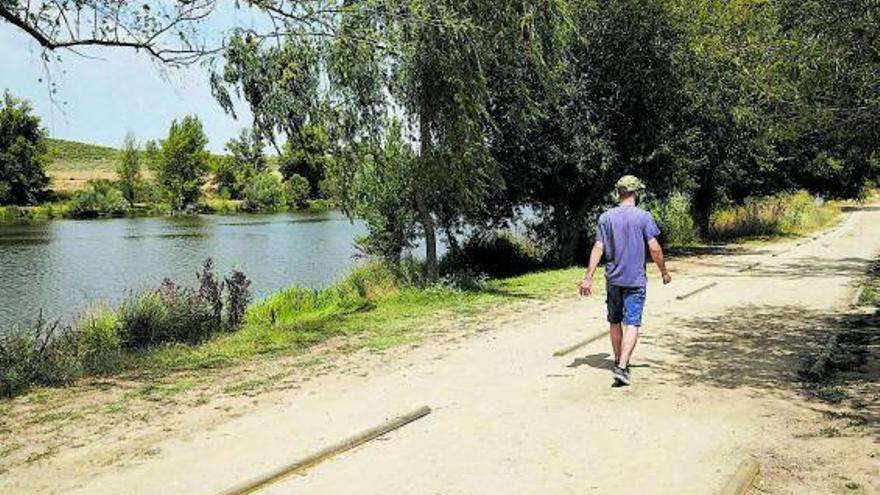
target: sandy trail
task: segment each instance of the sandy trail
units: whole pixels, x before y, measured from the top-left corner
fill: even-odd
[[[562,299],[543,311],[519,315],[513,322],[463,338],[428,342],[364,376],[333,374],[320,377],[299,389],[285,391],[247,415],[206,428],[169,435],[158,443],[157,455],[120,468],[90,469],[88,477],[69,474],[77,469],[61,456],[41,469],[45,492],[93,494],[211,494],[421,405],[430,405],[435,412],[414,424],[259,491],[264,494],[389,493],[436,494],[523,493],[707,494],[717,490],[745,456],[757,457],[765,469],[756,493],[843,493],[843,480],[858,479],[865,493],[878,493],[876,449],[872,435],[836,438],[818,438],[819,407],[802,396],[794,383],[800,360],[833,331],[833,317],[845,311],[857,279],[880,250],[880,207],[861,207],[846,216],[842,224],[799,246],[794,240],[753,249],[744,254],[701,257],[672,263],[673,285],[661,287],[655,273],[649,285],[644,333],[634,356],[634,386],[612,389],[607,341],[603,339],[559,359],[551,353],[605,328],[603,297]],[[675,296],[714,281],[719,285],[680,302]],[[6,488],[32,489],[39,485],[18,476]]]

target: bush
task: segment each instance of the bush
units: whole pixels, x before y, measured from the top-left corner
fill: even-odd
[[[84,370],[94,374],[104,374],[114,371],[118,365],[121,358],[122,348],[122,342],[120,337],[121,323],[118,314],[107,306],[99,306],[84,317],[79,324],[78,347],[77,354]]]
[[[815,199],[806,191],[798,191],[793,194],[789,194],[760,198],[748,198],[742,205],[725,208],[713,213],[711,217],[709,236],[715,240],[725,240],[744,237],[765,236],[802,233],[825,225],[836,216],[836,209],[823,204],[821,200]]]
[[[130,349],[142,348],[166,342],[198,343],[206,339],[216,328],[212,307],[193,289],[179,287],[167,278],[159,290],[150,290],[135,294],[123,301],[119,311],[125,346]]]
[[[227,324],[231,330],[237,329],[242,322],[246,310],[251,300],[250,286],[251,282],[247,278],[244,273],[238,270],[233,270],[231,276],[225,279],[225,284],[228,289],[227,298]]]
[[[441,262],[441,272],[448,274],[459,272],[482,273],[494,278],[511,277],[539,269],[546,266],[545,260],[546,252],[528,240],[505,231],[493,231],[493,232],[477,234],[468,239],[460,251],[449,253]]]
[[[69,326],[61,326],[60,321],[48,324],[41,315],[33,325],[25,326],[16,326],[0,333],[0,396],[9,397],[22,393],[34,386],[52,386],[68,384],[82,372],[76,354],[76,336]]]
[[[664,246],[671,246],[684,247],[692,245],[699,241],[698,229],[691,213],[691,199],[686,195],[676,191],[663,201],[650,201],[645,204],[645,209],[652,213],[661,231],[661,241]]]
[[[308,204],[310,191],[310,187],[307,179],[298,174],[293,174],[284,182],[285,196],[285,201],[288,206],[295,208],[303,208]]]
[[[129,204],[121,192],[106,180],[89,181],[86,190],[76,193],[71,201],[70,210],[71,216],[78,218],[89,218],[101,216],[111,216],[124,214],[127,210]]]
[[[284,203],[285,197],[285,191],[278,179],[269,172],[265,172],[255,175],[252,179],[244,188],[242,195],[243,202],[242,209],[250,212],[273,210]]]

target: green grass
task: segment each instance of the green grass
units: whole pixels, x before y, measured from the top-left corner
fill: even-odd
[[[363,336],[361,345],[376,349],[387,349],[411,342],[419,337],[419,332],[441,321],[477,316],[488,309],[527,300],[545,300],[561,294],[574,293],[575,285],[584,272],[581,268],[543,271],[506,279],[489,281],[481,290],[464,291],[442,286],[427,288],[399,288],[390,275],[374,265],[359,269],[340,283],[317,293],[299,288],[290,288],[255,304],[249,309],[245,326],[238,332],[218,335],[199,345],[171,344],[130,355],[124,367],[126,374],[158,377],[177,371],[216,368],[258,357],[301,352],[333,336]]]
[[[50,160],[63,159],[94,160],[114,160],[118,158],[120,153],[118,149],[111,147],[84,143],[61,139],[46,138],[46,142],[48,150],[48,156]]]

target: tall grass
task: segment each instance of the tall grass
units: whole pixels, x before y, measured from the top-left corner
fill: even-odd
[[[129,293],[116,309],[101,304],[76,320],[76,326],[63,326],[58,323],[48,324],[41,316],[34,325],[17,326],[0,333],[0,396],[16,395],[34,386],[61,385],[69,383],[83,373],[93,375],[109,374],[125,369],[133,356],[163,345],[174,344],[199,344],[226,330],[237,330],[250,298],[250,282],[243,273],[234,270],[224,285],[232,289],[227,300],[229,317],[223,322],[223,286],[213,271],[213,264],[209,259],[197,275],[200,285],[199,290],[179,286],[167,278],[160,288]]]
[[[81,373],[81,367],[77,355],[77,341],[75,332],[58,322],[48,323],[41,314],[33,324],[19,325],[0,333],[0,396],[7,397],[19,394],[36,385],[62,385],[68,383]]]
[[[800,234],[823,227],[833,221],[839,215],[839,208],[835,205],[826,203],[818,198],[813,198],[808,192],[801,190],[794,193],[762,198],[749,198],[741,205],[724,208],[713,213],[710,220],[709,234],[710,240],[727,240],[742,238]]]

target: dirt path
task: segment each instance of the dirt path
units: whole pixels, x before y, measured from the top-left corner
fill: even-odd
[[[297,387],[265,394],[241,416],[217,418],[217,412],[196,410],[191,421],[168,419],[174,430],[154,429],[144,442],[145,455],[118,465],[105,452],[126,439],[84,438],[82,447],[0,475],[2,493],[209,494],[299,457],[378,422],[425,404],[435,408],[430,417],[265,489],[259,493],[376,493],[453,494],[488,493],[713,494],[746,455],[756,457],[765,469],[755,493],[878,493],[878,431],[871,425],[830,439],[820,435],[825,405],[806,399],[796,383],[802,360],[835,330],[835,316],[845,311],[857,279],[880,249],[880,208],[865,207],[851,213],[840,226],[799,246],[793,241],[764,246],[739,255],[704,257],[673,263],[674,285],[661,288],[653,277],[649,290],[645,332],[634,357],[634,387],[611,388],[607,342],[603,339],[560,359],[551,356],[554,351],[605,328],[603,300],[565,298],[534,312],[510,315],[504,323],[469,336],[432,340],[398,358],[359,364],[358,354],[341,365],[363,366],[369,373],[327,373]],[[712,281],[718,286],[680,302],[674,297]]]

